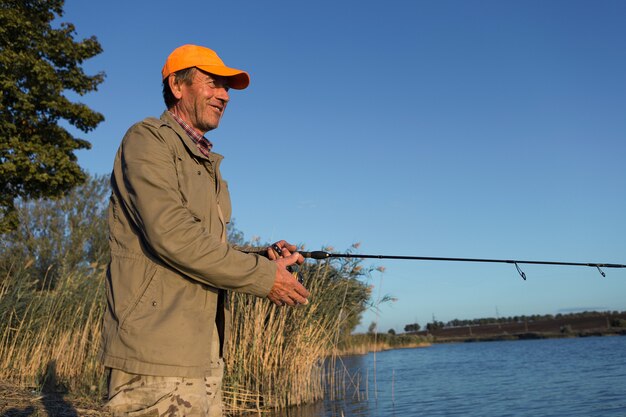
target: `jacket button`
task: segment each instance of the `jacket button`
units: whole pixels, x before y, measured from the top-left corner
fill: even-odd
[[[155,301],[153,301],[152,304],[153,307],[156,307],[157,306],[157,302]]]
[[[198,175],[201,175],[201,171],[199,169],[197,172]]]

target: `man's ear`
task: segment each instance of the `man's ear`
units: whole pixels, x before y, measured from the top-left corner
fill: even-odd
[[[172,93],[177,100],[180,100],[182,96],[182,83],[177,82],[176,80],[176,76],[172,74],[172,75],[168,76],[167,82],[169,83],[169,86]]]

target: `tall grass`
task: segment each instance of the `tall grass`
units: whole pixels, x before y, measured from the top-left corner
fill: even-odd
[[[39,387],[51,382],[60,382],[54,389],[101,394],[104,389],[101,367],[97,358],[102,312],[102,279],[104,275],[100,269],[95,269],[92,273],[83,275],[74,273],[60,275],[55,287],[40,288],[37,281],[27,279],[26,271],[17,269],[11,274],[5,276],[0,287],[0,315],[3,322],[0,337],[0,379],[31,387]]]

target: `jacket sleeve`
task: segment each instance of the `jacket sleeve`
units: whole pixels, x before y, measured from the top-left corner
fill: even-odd
[[[175,152],[160,132],[165,128],[169,134],[176,134],[167,127],[157,128],[143,122],[131,127],[124,138],[117,157],[113,176],[114,186],[120,190],[119,195],[126,212],[144,244],[152,254],[170,267],[192,279],[220,288],[247,293],[262,297],[268,294],[275,279],[276,265],[261,256],[243,253],[232,248],[219,237],[209,233],[204,225],[183,205],[178,187]]]

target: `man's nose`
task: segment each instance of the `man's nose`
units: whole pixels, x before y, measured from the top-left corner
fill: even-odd
[[[216,89],[216,97],[226,103],[230,100],[229,94],[227,88],[222,87]]]

